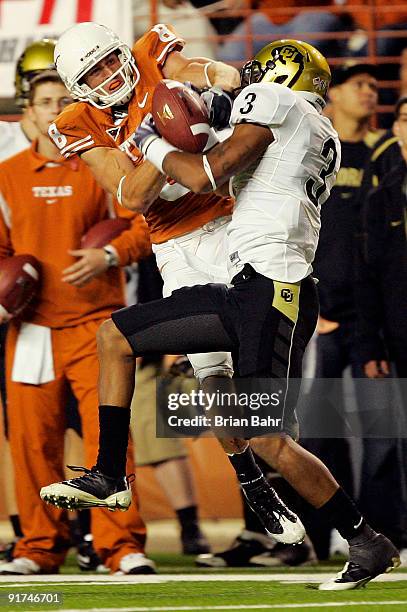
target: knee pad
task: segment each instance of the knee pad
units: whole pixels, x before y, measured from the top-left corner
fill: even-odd
[[[233,376],[233,365],[231,353],[217,352],[215,353],[204,353],[188,355],[188,357],[194,369],[194,374],[201,384],[208,376],[222,376],[232,378]]]

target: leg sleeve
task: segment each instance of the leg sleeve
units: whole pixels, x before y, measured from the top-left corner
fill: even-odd
[[[136,356],[147,355],[152,353],[171,354],[203,353],[217,351],[230,351],[238,345],[231,311],[233,307],[226,285],[209,284],[200,286],[186,287],[176,291],[169,297],[144,304],[131,306],[115,312],[112,317],[115,324],[128,341]]]

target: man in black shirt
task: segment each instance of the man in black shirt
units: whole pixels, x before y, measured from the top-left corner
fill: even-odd
[[[356,432],[343,410],[342,374],[349,365],[355,380],[364,376],[356,339],[355,270],[356,252],[359,247],[361,202],[359,195],[365,165],[381,134],[370,129],[370,121],[376,109],[378,97],[375,67],[363,64],[341,67],[334,72],[330,93],[330,116],[341,141],[342,160],[336,183],[327,202],[322,206],[320,239],[314,263],[314,274],[319,280],[320,317],[318,327],[316,377],[306,406],[303,411],[301,427],[304,446],[323,460],[346,490],[352,491],[352,473],[347,436]],[[400,510],[398,506],[400,496],[383,489],[382,494],[395,499],[394,508],[387,508],[385,512],[379,511],[378,504],[366,506],[361,498],[360,502],[370,522],[401,545]],[[319,525],[307,529],[320,559],[329,555],[329,532]],[[362,422],[362,436],[365,411],[372,409],[375,398],[367,397],[366,390],[357,383],[355,389],[359,416]],[[386,476],[388,483],[401,482],[396,458],[388,464]],[[364,460],[368,462],[376,459],[378,445],[373,441],[364,440]],[[362,498],[367,492],[362,485]],[[394,516],[388,521],[389,514]]]
[[[399,378],[407,378],[407,191],[407,96],[400,99],[395,110],[396,120],[393,128],[398,151],[398,157],[377,187],[369,192],[363,207],[363,256],[358,260],[356,300],[358,319],[358,338],[360,359],[364,366],[365,374],[370,378],[380,378],[388,369],[388,360],[394,361]]]
[[[353,295],[353,263],[355,230],[359,224],[358,191],[362,183],[363,169],[380,134],[369,128],[370,120],[376,109],[377,103],[377,85],[374,66],[360,64],[355,66],[338,69],[334,74],[330,92],[332,122],[340,137],[342,152],[342,160],[336,183],[327,202],[322,206],[321,217],[321,229],[318,247],[314,264],[314,272],[319,281],[320,316],[321,315],[319,334],[323,335],[339,328],[341,324],[354,320],[355,310]]]
[[[386,412],[378,423],[383,431],[381,441],[381,464],[364,461],[364,482],[371,480],[372,486],[366,491],[364,506],[376,505],[377,496],[382,493],[381,482],[386,486],[391,476],[383,466],[393,466],[393,477],[396,468],[401,464],[400,470],[405,480],[407,470],[407,451],[405,411],[407,404],[407,229],[407,96],[400,99],[395,108],[394,139],[370,165],[376,164],[373,174],[379,177],[378,187],[369,190],[363,201],[362,229],[363,237],[361,255],[358,259],[356,289],[356,301],[358,320],[357,332],[359,355],[366,376],[370,379],[382,379],[391,372],[390,361],[394,364],[395,373],[399,378],[402,408],[392,395],[393,386],[386,383],[385,388],[390,399]],[[406,502],[405,497],[406,481],[399,496],[399,514],[406,525]],[[406,548],[405,535],[399,547]],[[372,445],[374,440],[367,440],[367,444]],[[386,443],[386,435],[391,437]],[[387,166],[387,172],[381,171]]]

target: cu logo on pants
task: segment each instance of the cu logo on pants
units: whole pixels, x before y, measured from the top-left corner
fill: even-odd
[[[291,303],[293,301],[293,297],[294,297],[293,293],[290,289],[286,288],[283,288],[281,291],[281,296],[287,303]]]

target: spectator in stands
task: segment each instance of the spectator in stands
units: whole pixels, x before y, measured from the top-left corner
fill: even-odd
[[[0,217],[0,258],[29,252],[41,262],[43,283],[32,308],[10,322],[6,346],[6,375],[10,442],[17,483],[17,502],[24,536],[16,543],[13,561],[0,565],[0,574],[23,574],[54,573],[63,562],[70,543],[66,511],[45,506],[38,495],[38,489],[52,478],[64,476],[63,467],[66,385],[70,384],[78,400],[82,423],[87,464],[96,460],[98,428],[96,332],[100,324],[111,311],[124,302],[122,278],[117,266],[148,254],[150,246],[145,224],[141,217],[136,218],[130,231],[112,241],[108,253],[103,249],[78,249],[82,237],[91,226],[109,215],[108,200],[88,169],[79,159],[65,161],[48,137],[48,126],[71,100],[56,71],[44,71],[31,82],[30,99],[27,111],[40,134],[30,147],[0,165],[1,212]],[[113,571],[124,573],[154,572],[154,564],[143,555],[145,529],[135,504],[126,514],[99,511],[92,517],[92,529],[96,547],[103,562]],[[51,187],[53,196],[49,197],[47,187]]]
[[[303,0],[251,0],[251,8],[256,10],[230,34],[237,39],[227,40],[219,49],[217,55],[222,61],[231,62],[241,62],[257,53],[270,40],[281,38],[300,38],[316,46],[324,54],[329,56],[342,55],[342,42],[334,39],[327,40],[318,38],[318,32],[335,32],[344,30],[345,24],[341,15],[329,11],[332,0],[317,0],[313,1]],[[316,6],[326,7],[326,10],[316,11],[312,9]],[[249,46],[246,39],[248,36],[250,40]]]
[[[27,109],[31,80],[43,71],[53,68],[55,39],[42,39],[31,43],[26,47],[16,63],[15,82],[15,102],[21,110],[21,119],[17,121],[0,121],[0,162],[29,147],[32,140],[38,137],[38,130]],[[14,539],[3,547],[2,554],[6,560],[11,561],[16,540],[23,536],[19,519],[15,494],[14,472],[8,440],[7,406],[5,384],[4,350],[7,325],[0,325],[0,388],[3,412],[5,441],[2,465],[2,479],[7,509],[14,534]],[[93,548],[90,531],[90,510],[85,510],[69,516],[72,542],[77,548],[77,561],[80,568],[86,570],[92,570],[102,566]],[[81,425],[74,396],[71,391],[67,395],[67,409],[65,450],[67,463],[77,463],[77,454],[82,451],[83,444],[78,437],[81,433]]]
[[[364,3],[367,10],[360,10],[361,0],[346,0],[345,5],[353,20],[354,34],[349,37],[346,54],[360,57],[368,55],[372,50],[378,57],[386,57],[397,58],[402,56],[403,52],[407,47],[405,32],[407,28],[407,11],[404,3],[390,3],[386,0],[376,0],[372,3]],[[399,61],[390,60],[378,63],[378,77],[380,81],[397,81],[400,77],[405,84],[403,77],[403,69],[401,75]],[[403,90],[398,91],[395,87],[389,86],[380,90],[380,104],[394,106],[398,97],[403,94]],[[379,123],[384,127],[389,127],[393,121],[393,116],[387,113],[379,115]],[[385,36],[384,31],[395,31],[394,35],[390,34]],[[354,5],[358,5],[358,10],[353,10]],[[389,4],[394,6],[389,11]],[[398,5],[401,10],[397,10],[397,6],[393,5]]]
[[[182,3],[172,2],[157,2],[157,14],[155,18],[157,22],[166,23],[170,23],[181,37],[187,41],[189,53],[192,56],[216,57],[216,44],[214,40],[216,33],[207,17],[203,15],[189,2]],[[151,26],[151,18],[150,14],[151,4],[150,0],[133,0],[133,31],[136,39],[142,36]]]
[[[356,302],[358,314],[358,333],[359,353],[366,377],[371,379],[387,377],[391,371],[390,362],[394,363],[395,375],[402,379],[407,379],[407,210],[406,206],[407,196],[407,96],[400,99],[395,108],[395,122],[393,128],[401,154],[398,160],[394,159],[393,167],[382,177],[377,187],[368,192],[363,210],[363,250],[358,262],[356,290]],[[397,406],[394,402],[384,421],[379,424],[381,436],[385,437],[390,422],[394,427],[387,435],[392,434],[393,440],[382,440],[382,464],[394,460],[390,451],[401,446],[405,477],[407,470],[406,420],[397,410]],[[381,468],[377,463],[373,466],[366,460],[362,474],[362,490],[367,488],[366,484],[372,480],[372,470]],[[366,492],[365,506],[374,504],[379,492],[377,486]],[[407,406],[407,394],[406,381],[402,380],[400,387],[405,410]],[[406,521],[406,501],[405,494],[400,499],[401,511]],[[404,534],[401,546],[406,549],[407,540]],[[390,508],[388,521],[395,521]]]
[[[0,121],[0,162],[30,146],[31,141],[37,134],[37,129],[30,119],[25,109],[28,98],[30,80],[41,71],[50,68],[53,64],[53,57],[55,41],[44,39],[29,44],[19,58],[16,65],[15,82],[15,97],[16,103],[22,110],[22,117],[20,121]],[[23,536],[15,502],[14,476],[9,446],[7,439],[8,433],[4,371],[4,348],[7,326],[3,324],[0,328],[0,385],[5,439],[4,453],[1,467],[6,505],[15,539]],[[13,542],[4,548],[5,558],[11,558]]]
[[[247,4],[246,0],[190,0],[190,4],[196,8],[207,13],[214,28],[218,34],[223,35],[231,33],[242,21],[244,17],[227,16],[230,9],[236,11],[242,8],[246,8]],[[171,8],[185,7],[189,0],[161,0],[166,7]]]
[[[378,87],[375,67],[364,64],[341,67],[334,71],[330,92],[330,114],[333,124],[339,135],[342,147],[342,160],[336,183],[327,202],[322,206],[320,237],[314,265],[314,274],[319,280],[320,316],[318,328],[316,377],[310,394],[309,407],[302,415],[303,445],[322,459],[332,471],[343,486],[352,491],[352,474],[347,437],[356,431],[348,428],[347,415],[343,414],[341,377],[346,367],[350,366],[354,379],[363,377],[364,373],[357,349],[356,328],[356,308],[354,296],[355,276],[354,271],[360,210],[358,190],[361,186],[364,166],[380,133],[370,128],[371,119],[376,110],[378,98]],[[387,490],[383,484],[382,494],[389,500],[395,500],[393,511],[378,504],[366,505],[360,500],[369,521],[378,529],[382,529],[400,545],[401,535],[400,510],[399,506],[400,492],[389,491],[392,482],[401,482],[396,453],[391,463],[382,465],[381,469],[386,472]],[[307,528],[320,558],[327,558],[329,551],[329,532],[319,524]],[[367,413],[367,408],[374,408],[374,399],[367,396],[357,383],[355,387],[359,416],[363,420]],[[376,449],[374,444],[364,448],[365,460],[374,462]],[[332,401],[328,401],[329,391],[337,391]],[[339,379],[336,384],[332,379]]]
[[[404,8],[398,11],[396,7],[389,11],[389,4],[398,4],[401,8],[403,3],[389,3],[388,0],[374,0],[374,2],[361,3],[360,0],[346,0],[341,4],[345,7],[352,18],[355,31],[354,35],[348,39],[348,50],[354,55],[366,55],[368,51],[368,38],[371,31],[380,33],[386,31],[402,31],[407,29],[407,10]],[[375,51],[379,56],[400,56],[403,50],[406,46],[406,40],[404,36],[389,36],[376,36],[374,41]],[[366,10],[359,10],[365,4]],[[352,6],[357,6],[358,10],[354,10]]]
[[[0,121],[0,162],[29,147],[32,140],[38,136],[38,131],[27,111],[27,107],[31,80],[43,71],[53,67],[55,40],[49,39],[42,39],[31,43],[26,47],[16,63],[15,80],[15,101],[22,114],[20,121]],[[14,540],[3,547],[2,554],[6,560],[11,560],[15,541],[23,536],[19,519],[15,497],[15,491],[14,474],[8,439],[7,405],[5,388],[4,357],[4,350],[7,325],[0,325],[0,384],[4,423],[5,444],[2,466],[4,489],[6,504],[14,534]],[[73,539],[78,549],[78,559],[84,568],[85,559],[90,560],[86,565],[92,569],[97,568],[98,562],[90,540],[85,540],[85,536],[90,532],[90,519],[89,510],[78,514],[78,518],[70,518],[70,523]],[[71,432],[80,430],[80,425],[72,396],[68,400],[67,414],[68,414],[67,426]],[[71,435],[67,442],[68,453],[72,450]]]
[[[370,378],[381,377],[388,372],[388,360],[394,361],[399,378],[407,378],[407,320],[405,316],[407,309],[407,276],[404,272],[407,262],[406,189],[407,175],[407,97],[402,97],[395,107],[395,121],[393,129],[401,155],[400,159],[382,179],[377,187],[368,193],[363,216],[364,244],[363,253],[365,257],[361,264],[366,274],[359,274],[359,281],[366,285],[357,292],[358,303],[360,352],[366,375]],[[397,277],[397,291],[393,293],[386,289],[393,284],[392,275]]]

